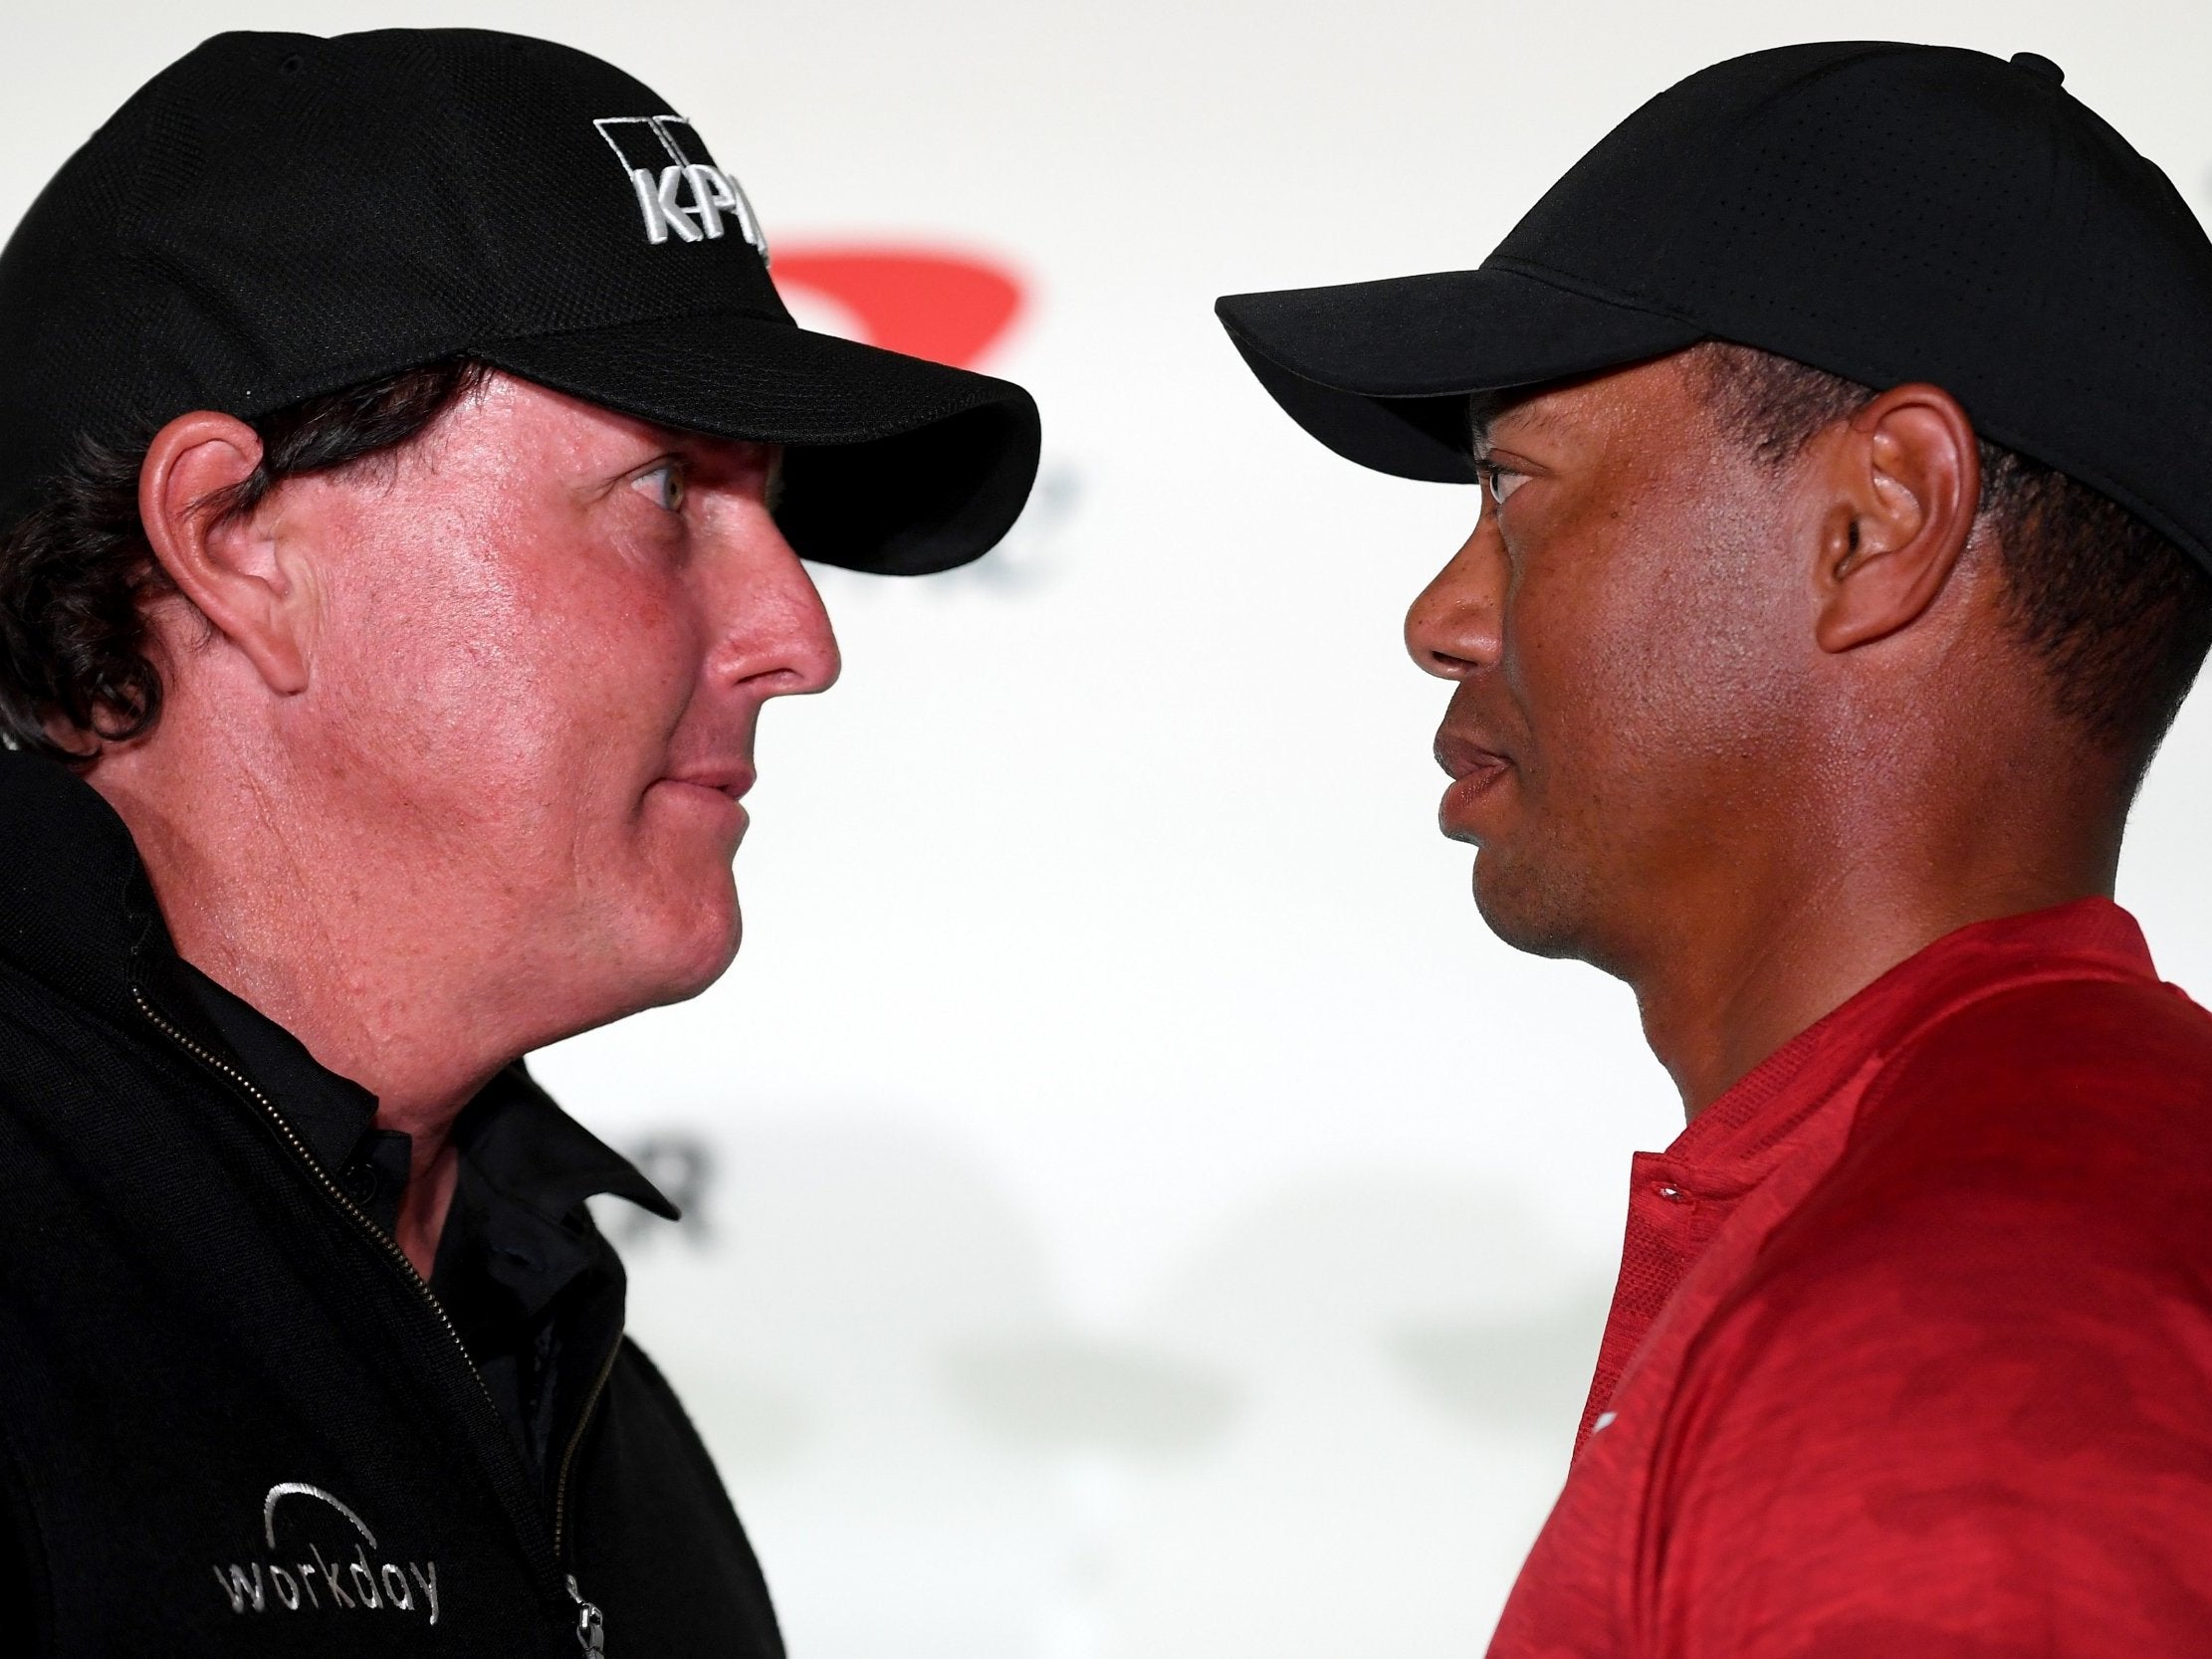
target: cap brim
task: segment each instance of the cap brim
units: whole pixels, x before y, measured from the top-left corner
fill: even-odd
[[[786,446],[780,526],[800,555],[826,563],[887,574],[925,574],[967,563],[995,546],[1018,518],[1035,477],[1040,443],[1039,415],[1028,393],[1010,382],[803,329],[787,321],[746,313],[719,312],[503,340],[471,350],[500,369],[605,407],[674,429]]]
[[[1328,287],[1228,296],[1217,302],[1217,312],[1259,381],[1293,419],[1334,452],[1377,471],[1424,481],[1473,483],[1468,401],[1473,393],[1510,390],[1588,374],[1681,349],[1705,336],[1703,330],[1681,318],[1563,289],[1514,271],[1494,267]]]

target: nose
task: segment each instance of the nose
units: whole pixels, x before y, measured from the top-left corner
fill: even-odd
[[[780,532],[763,517],[740,556],[728,561],[719,584],[720,636],[708,668],[715,682],[762,698],[819,693],[836,682],[842,661],[827,612],[808,571]]]
[[[1473,532],[1410,606],[1405,627],[1406,646],[1415,663],[1427,673],[1449,680],[1463,680],[1481,668],[1496,666],[1500,652],[1500,628],[1505,570],[1504,554],[1490,516],[1486,514]]]

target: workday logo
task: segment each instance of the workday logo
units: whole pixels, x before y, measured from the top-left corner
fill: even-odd
[[[270,1487],[264,1502],[265,1556],[214,1565],[215,1578],[235,1613],[282,1611],[394,1612],[403,1615],[425,1614],[430,1625],[439,1623],[440,1607],[436,1561],[400,1561],[383,1558],[373,1533],[352,1509],[327,1491],[304,1483],[285,1482]],[[286,1546],[278,1545],[280,1506],[284,1510]]]
[[[769,251],[759,223],[741,188],[715,164],[687,117],[663,115],[600,117],[592,122],[628,175],[640,208],[648,241],[656,246],[673,238],[686,244],[720,239],[733,222],[738,234],[767,260]]]

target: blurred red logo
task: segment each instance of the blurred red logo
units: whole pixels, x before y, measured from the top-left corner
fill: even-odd
[[[1007,329],[1023,304],[1019,282],[1003,268],[967,255],[866,244],[777,245],[772,270],[777,290],[802,325],[960,367],[973,367]]]

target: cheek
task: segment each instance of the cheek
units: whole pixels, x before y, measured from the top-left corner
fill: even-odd
[[[1530,726],[1533,785],[1566,806],[1566,792],[1595,812],[1619,813],[1644,800],[1669,812],[1713,787],[1713,772],[1754,760],[1771,742],[1792,682],[1777,671],[1771,581],[1758,553],[1726,526],[1687,514],[1623,514],[1606,527],[1637,522],[1637,537],[1593,536],[1580,557],[1550,566],[1524,584],[1509,614],[1505,669]]]
[[[634,810],[637,792],[662,760],[665,737],[687,701],[695,657],[671,578],[573,546],[572,539],[509,513],[446,514],[362,539],[374,551],[349,562],[350,579],[332,597],[330,635],[332,701],[358,754],[386,777],[397,797],[436,808],[512,858],[523,840],[558,845],[588,839],[585,820]]]
[[[1561,784],[1605,770],[1616,751],[1636,751],[1648,743],[1664,653],[1658,645],[1669,632],[1672,619],[1655,613],[1653,602],[1667,603],[1664,580],[1656,580],[1599,538],[1548,547],[1508,593],[1502,640],[1503,676],[1528,726],[1531,769],[1538,784]]]

